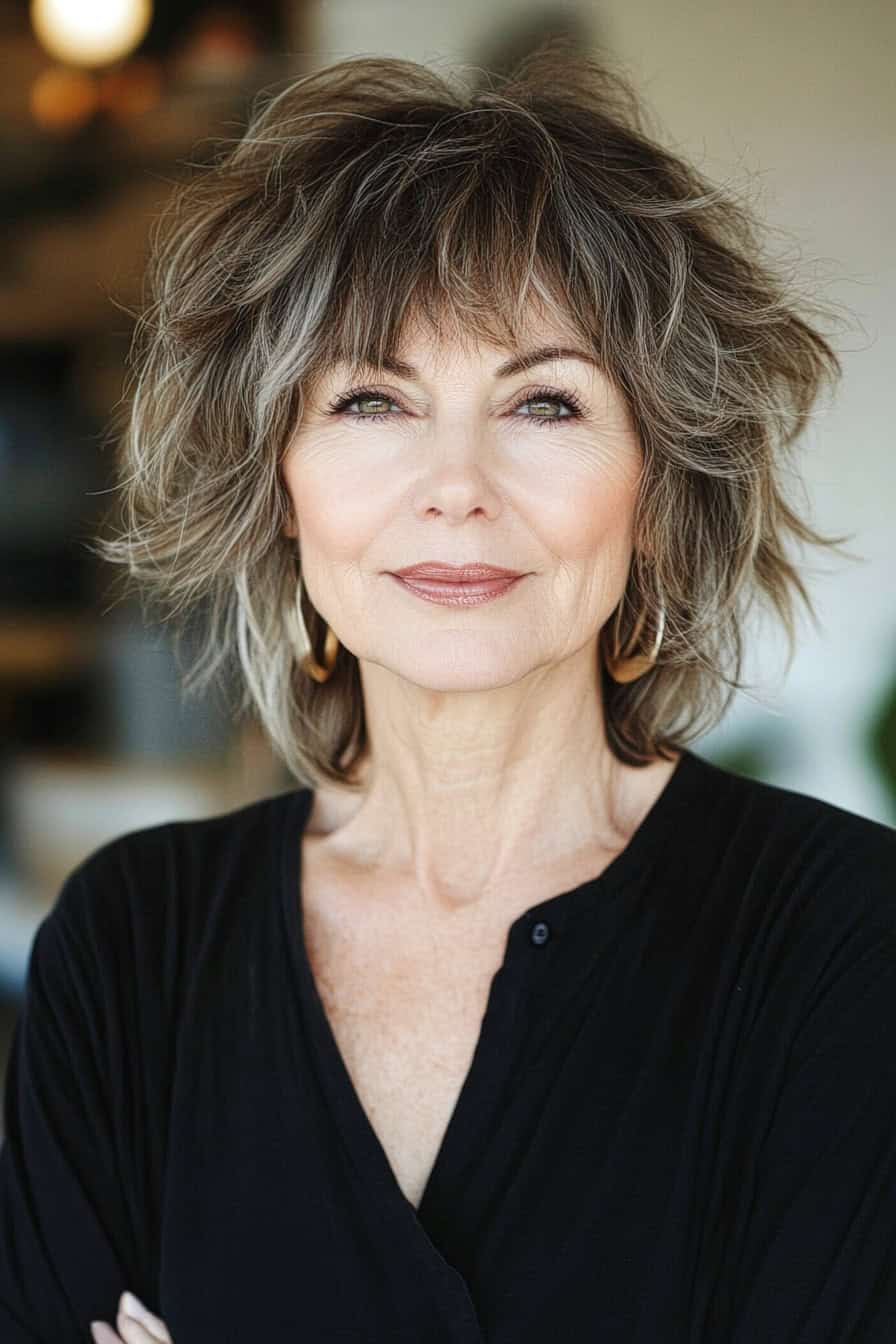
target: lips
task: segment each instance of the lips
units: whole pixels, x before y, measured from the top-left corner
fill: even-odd
[[[457,566],[439,562],[425,562],[393,572],[397,577],[414,580],[428,580],[445,584],[485,583],[496,580],[504,581],[522,576],[520,572],[485,564],[473,563]]]
[[[421,599],[450,607],[472,607],[491,601],[515,587],[526,576],[522,574],[513,574],[476,580],[448,581],[424,578],[417,574],[409,576],[392,574],[396,582]]]

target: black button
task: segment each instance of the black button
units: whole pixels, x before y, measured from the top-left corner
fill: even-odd
[[[550,937],[550,927],[546,922],[540,921],[533,925],[530,934],[531,941],[534,945],[539,946],[543,945]]]

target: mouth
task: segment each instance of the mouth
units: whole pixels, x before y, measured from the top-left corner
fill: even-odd
[[[455,565],[444,562],[423,562],[392,572],[397,577],[416,581],[429,580],[446,583],[466,583],[508,579],[522,577],[521,572],[477,562]]]
[[[426,577],[415,574],[408,575],[392,573],[394,580],[416,596],[437,604],[455,606],[471,606],[489,601],[508,592],[516,586],[525,575],[508,573],[495,577],[448,581]]]

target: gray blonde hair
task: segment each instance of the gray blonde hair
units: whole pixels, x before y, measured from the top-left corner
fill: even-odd
[[[412,314],[516,349],[520,319],[533,301],[576,333],[629,405],[644,457],[636,506],[633,557],[624,593],[597,644],[618,615],[621,648],[639,620],[649,633],[666,617],[658,664],[638,680],[620,685],[601,671],[607,739],[619,760],[639,765],[682,746],[720,720],[740,682],[746,610],[760,596],[782,620],[794,658],[796,595],[816,619],[805,585],[785,549],[789,539],[835,548],[844,538],[823,537],[785,500],[781,473],[824,381],[842,374],[837,354],[797,307],[824,310],[797,291],[789,266],[767,259],[752,209],[658,144],[625,74],[553,37],[504,76],[490,76],[474,91],[407,59],[348,58],[257,96],[243,137],[218,144],[212,164],[179,186],[153,232],[147,301],[136,322],[121,431],[116,530],[94,547],[158,600],[177,631],[198,611],[204,636],[184,690],[197,691],[230,666],[241,689],[240,711],[254,710],[289,771],[307,784],[359,787],[353,770],[369,751],[358,659],[342,645],[330,679],[320,685],[301,669],[286,617],[299,577],[297,544],[282,533],[291,511],[280,469],[311,382],[337,357],[357,368],[396,356]],[[326,623],[303,597],[306,628],[319,659]]]

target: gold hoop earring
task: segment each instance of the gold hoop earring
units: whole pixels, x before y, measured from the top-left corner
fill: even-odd
[[[613,652],[605,657],[605,663],[609,674],[616,682],[624,684],[633,681],[652,669],[656,664],[664,633],[666,612],[665,605],[661,604],[655,639],[650,655],[632,655],[631,651],[635,648],[645,623],[647,608],[643,607],[624,651],[618,651],[618,625],[622,602],[617,607],[612,629],[612,642]]]
[[[300,574],[296,587],[294,601],[287,610],[287,619],[293,644],[299,656],[299,664],[303,671],[318,683],[325,683],[330,676],[335,665],[339,647],[339,642],[333,630],[327,625],[324,646],[324,664],[319,663],[315,657],[302,612],[302,579]]]

